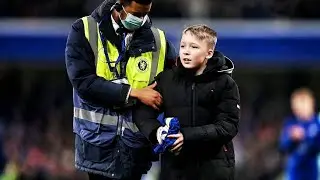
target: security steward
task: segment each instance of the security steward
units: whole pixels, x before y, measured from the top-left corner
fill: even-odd
[[[77,169],[87,172],[90,180],[95,179],[103,179],[140,180],[142,175],[151,168],[152,150],[148,141],[139,131],[132,119],[132,112],[137,101],[138,101],[157,109],[162,102],[161,95],[153,89],[155,83],[150,85],[156,75],[166,68],[170,68],[175,65],[176,54],[172,44],[168,42],[163,31],[152,26],[148,14],[152,5],[152,0],[106,0],[90,15],[77,20],[72,26],[67,42],[65,56],[67,73],[73,88],[74,117],[73,124],[73,130],[75,134],[75,165]]]

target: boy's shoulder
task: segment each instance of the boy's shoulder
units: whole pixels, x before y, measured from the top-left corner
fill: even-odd
[[[216,81],[218,87],[219,86],[221,88],[225,87],[226,88],[231,88],[236,86],[237,88],[237,84],[235,80],[233,79],[231,74],[225,73],[219,73],[219,75],[212,81]]]
[[[167,69],[159,73],[155,79],[158,80],[162,80],[173,77],[177,70],[177,67],[175,67],[171,69]]]
[[[290,116],[285,117],[283,121],[283,125],[285,126],[289,126],[293,125],[298,124],[298,122],[297,118],[293,115],[288,115]]]

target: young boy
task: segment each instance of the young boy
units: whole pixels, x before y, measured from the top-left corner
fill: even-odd
[[[308,89],[304,88],[299,88],[292,93],[291,100],[291,105],[293,116],[289,117],[285,122],[282,133],[280,141],[280,149],[288,156],[286,168],[286,179],[289,180],[318,180],[318,167],[317,160],[320,149],[320,120],[318,116],[315,112],[315,99],[312,92]]]
[[[210,180],[214,179],[225,180],[230,180],[234,179],[234,170],[235,160],[232,140],[236,135],[238,131],[238,125],[240,113],[240,99],[238,89],[236,82],[232,79],[231,74],[234,67],[232,61],[214,49],[217,42],[217,36],[216,32],[205,25],[194,25],[185,29],[182,34],[178,63],[177,67],[171,70],[165,71],[156,77],[157,84],[156,88],[163,98],[163,104],[158,111],[144,105],[138,106],[133,116],[136,124],[141,131],[153,144],[157,144],[157,131],[164,129],[156,119],[159,113],[164,112],[164,117],[174,117],[178,118],[181,128],[179,133],[167,136],[171,138],[177,139],[170,149],[161,155],[161,172],[160,179],[165,180],[175,180],[179,179],[188,180]]]

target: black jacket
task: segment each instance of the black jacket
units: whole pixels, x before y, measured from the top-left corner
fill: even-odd
[[[181,131],[184,137],[184,144],[181,152],[177,157],[169,152],[164,153],[161,159],[162,168],[161,179],[172,180],[178,179],[217,180],[228,180],[233,179],[235,162],[233,145],[232,140],[236,135],[238,131],[238,124],[240,116],[240,100],[238,88],[236,82],[232,79],[231,74],[233,67],[233,63],[221,53],[216,51],[213,58],[209,59],[204,73],[198,76],[194,76],[194,73],[185,69],[180,65],[176,68],[165,71],[156,77],[157,85],[157,89],[163,97],[163,104],[160,111],[164,112],[164,117],[178,117],[181,127]],[[160,124],[156,119],[158,112],[147,106],[142,105],[134,111],[134,119],[137,126],[142,132],[152,143],[156,144],[157,142],[155,133]]]
[[[68,76],[74,88],[78,93],[81,98],[89,102],[103,106],[124,105],[130,86],[123,84],[116,84],[106,80],[103,78],[96,75],[96,70],[94,58],[94,54],[89,43],[85,37],[83,23],[81,19],[77,19],[73,24],[67,40],[65,56],[66,65]],[[99,29],[108,41],[116,45],[117,49],[121,51],[121,40],[114,30],[111,19],[111,7],[115,4],[116,0],[105,0],[91,15],[96,21],[100,23]],[[137,30],[135,32],[130,43],[130,48],[126,55],[131,56],[137,56],[144,52],[151,51],[153,47],[156,47],[154,37],[150,28],[152,26],[151,21],[147,21],[144,26]],[[168,68],[172,67],[175,63],[176,57],[176,52],[172,44],[167,40],[167,48],[165,60],[165,67]]]

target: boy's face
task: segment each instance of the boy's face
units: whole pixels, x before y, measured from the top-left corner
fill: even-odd
[[[312,97],[306,94],[299,94],[294,96],[293,96],[291,100],[291,107],[294,114],[303,120],[309,120],[308,118],[312,117],[314,113],[314,101]]]
[[[206,60],[212,57],[213,53],[213,48],[209,48],[208,44],[206,40],[199,40],[196,36],[191,33],[187,31],[186,33],[183,33],[182,38],[180,44],[180,51],[179,49],[180,60],[183,66],[188,69],[192,69],[196,68],[197,69],[206,66]]]

